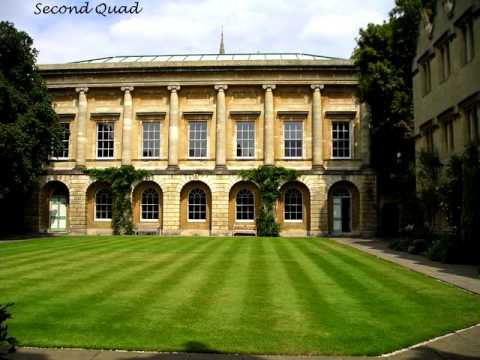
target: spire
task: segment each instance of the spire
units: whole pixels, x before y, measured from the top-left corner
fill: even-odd
[[[219,50],[219,54],[225,54],[224,43],[223,30],[223,26],[222,24],[221,37],[220,46]]]

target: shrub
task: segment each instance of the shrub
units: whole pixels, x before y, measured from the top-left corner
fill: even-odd
[[[14,304],[8,304],[6,305],[0,305],[0,360],[7,360],[6,356],[7,354],[15,352],[16,339],[13,337],[8,335],[8,326],[6,325],[6,321],[11,318],[11,315],[7,308]]]

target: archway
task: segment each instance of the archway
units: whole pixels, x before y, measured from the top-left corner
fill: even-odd
[[[184,185],[180,194],[180,230],[189,230],[193,233],[209,233],[211,229],[211,213],[212,201],[210,188],[204,182],[198,181],[191,181]]]
[[[310,230],[310,192],[307,186],[299,181],[296,181],[285,184],[280,191],[280,196],[278,200],[276,213],[278,222],[281,226],[281,230],[287,232],[303,232],[308,233]]]
[[[256,231],[256,218],[259,213],[261,202],[260,194],[257,188],[252,182],[240,181],[231,187],[229,194],[229,230],[235,233],[244,234],[253,233]]]
[[[133,221],[139,231],[145,231],[152,230],[161,231],[163,223],[163,193],[161,188],[156,182],[150,181],[145,181],[138,184],[135,188],[132,195]]]
[[[329,233],[339,234],[356,232],[359,228],[360,208],[359,204],[360,202],[358,189],[353,183],[346,181],[340,181],[331,186],[328,193]]]

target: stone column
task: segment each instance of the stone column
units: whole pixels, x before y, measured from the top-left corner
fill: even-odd
[[[226,85],[215,85],[214,87],[217,91],[216,114],[216,169],[224,169],[226,162],[225,149],[226,139],[225,141],[226,133],[226,113],[225,94],[225,90],[229,87]]]
[[[76,167],[85,167],[86,163],[86,158],[85,154],[86,150],[86,135],[87,115],[88,111],[87,104],[88,106],[86,94],[88,91],[88,87],[82,87],[80,88],[76,88],[76,90],[79,94],[78,104],[77,127],[76,132],[77,130]]]
[[[265,89],[264,128],[264,164],[272,166],[274,165],[274,112],[273,95],[273,91],[276,87],[276,85],[270,85],[263,85],[263,89]]]
[[[123,116],[122,142],[122,164],[127,165],[131,164],[131,134],[133,111],[133,104],[132,99],[131,92],[135,88],[131,87],[121,87],[121,90],[124,91]]]
[[[177,91],[181,90],[179,85],[171,85],[166,88],[170,91],[169,118],[169,127],[168,150],[168,169],[178,169],[178,118],[179,112],[178,95]]]
[[[364,102],[360,104],[360,111],[361,133],[361,158],[364,166],[370,166],[370,108],[368,103]]]
[[[321,91],[324,87],[324,85],[318,84],[314,84],[310,86],[313,90],[312,113],[312,169],[323,169],[323,146],[324,142],[323,133],[323,121],[321,103]]]

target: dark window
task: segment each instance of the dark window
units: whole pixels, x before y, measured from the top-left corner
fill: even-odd
[[[255,155],[255,122],[246,122],[237,122],[236,127],[236,141],[237,147],[236,156],[240,158],[253,158]]]
[[[250,190],[246,189],[242,189],[237,193],[236,200],[236,220],[254,220],[254,196]]]
[[[157,220],[159,217],[159,197],[157,191],[153,189],[147,189],[142,193],[141,208],[141,220]]]
[[[147,122],[143,124],[143,158],[158,158],[160,155],[160,123],[156,122]]]
[[[284,123],[284,158],[301,158],[303,153],[303,122],[293,122],[289,121]]]
[[[297,189],[293,188],[289,188],[285,193],[284,216],[285,220],[294,220],[298,221],[303,219],[303,201],[301,192]]]
[[[61,138],[61,147],[57,149],[54,150],[52,154],[53,157],[59,159],[68,159],[69,157],[69,149],[70,127],[70,123],[66,122],[64,123],[60,123],[61,129],[62,127]]]
[[[350,158],[350,123],[347,121],[333,121],[332,124],[332,158]]]
[[[203,121],[190,121],[189,124],[189,158],[207,158],[207,122]]]
[[[196,188],[191,190],[188,197],[188,220],[206,220],[206,196],[205,191],[200,189]]]
[[[106,189],[101,189],[96,193],[95,200],[95,219],[104,219],[108,220],[112,219],[112,194],[110,190]]]
[[[114,127],[113,123],[97,123],[97,158],[113,158],[114,152]]]

